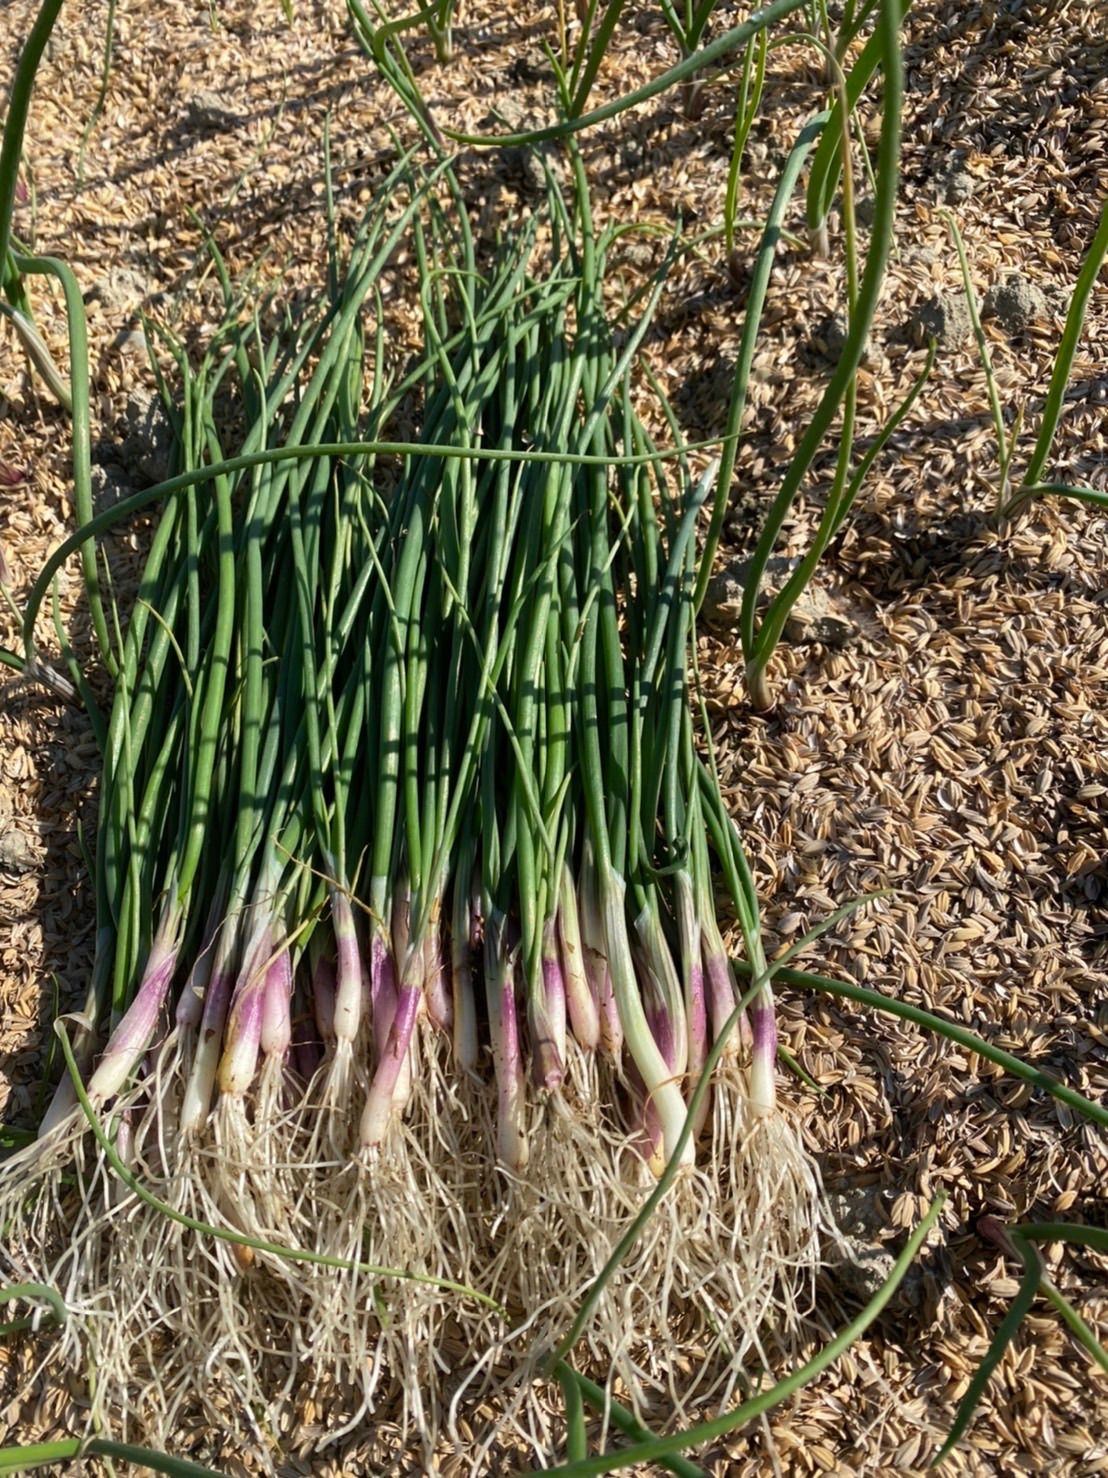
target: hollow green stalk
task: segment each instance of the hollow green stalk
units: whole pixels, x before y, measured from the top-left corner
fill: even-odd
[[[761,628],[755,636],[755,606],[765,569],[793,501],[839,406],[851,391],[878,303],[891,244],[899,174],[900,132],[903,79],[898,29],[900,16],[897,0],[882,0],[878,25],[884,81],[883,111],[878,158],[878,181],[870,246],[842,353],[824,394],[803,435],[768,514],[752,558],[743,600],[742,629],[748,686],[755,706],[766,707],[769,701],[765,670],[782,632],[789,613],[803,586],[795,574],[776,597]]]

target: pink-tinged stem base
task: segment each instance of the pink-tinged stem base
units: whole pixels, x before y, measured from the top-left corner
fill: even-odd
[[[708,1022],[705,998],[705,986],[704,973],[699,958],[694,958],[690,965],[688,981],[686,987],[686,1010],[688,1026],[688,1071],[691,1076],[699,1075],[707,1054],[708,1032]]]
[[[217,1069],[222,1048],[223,1030],[233,987],[232,975],[219,962],[213,971],[205,996],[204,1010],[189,1078],[183,1098],[181,1117],[182,1133],[198,1129],[206,1119],[210,1110]]]
[[[639,1152],[656,1176],[661,1174],[665,1164],[663,1128],[660,1117],[652,1100],[644,1098],[640,1100],[641,1106],[641,1116],[638,1143]]]
[[[764,989],[755,999],[750,1009],[752,1037],[751,1081],[750,1090],[751,1105],[755,1112],[763,1115],[772,1113],[776,1106],[776,1087],[775,1078],[777,1043],[777,1033],[772,995]]]
[[[402,1072],[409,1050],[421,1000],[421,989],[416,986],[402,986],[397,998],[396,1007],[383,1052],[377,1065],[361,1120],[360,1138],[363,1148],[371,1148],[381,1143],[388,1127]]]
[[[564,867],[557,920],[557,932],[569,1020],[575,1039],[585,1050],[595,1050],[600,1041],[600,1025],[597,998],[590,983],[586,967],[576,897],[568,867]]]
[[[498,1089],[498,1152],[500,1160],[510,1169],[518,1171],[525,1167],[529,1156],[524,1124],[524,1113],[526,1092],[519,1035],[519,1022],[513,982],[509,974],[500,991],[501,1024],[499,1034],[499,1052],[495,1051]]]
[[[218,887],[205,923],[201,946],[178,998],[176,1016],[178,1027],[184,1030],[196,1030],[200,1025],[207,988],[214,967],[221,926],[226,909],[228,888],[225,881]]]
[[[288,1052],[291,1042],[291,1006],[293,975],[291,955],[287,949],[282,949],[270,965],[266,973],[261,1032],[261,1049],[267,1056],[281,1058]]]
[[[253,1082],[260,1047],[268,974],[268,964],[273,948],[271,931],[267,927],[252,943],[237,982],[224,1035],[224,1048],[218,1069],[218,1086],[222,1095],[243,1096]]]
[[[718,947],[705,939],[703,954],[706,979],[706,989],[713,1042],[722,1035],[739,999],[730,962],[720,940]],[[738,1054],[740,1043],[750,1044],[751,1032],[747,1011],[740,1014],[738,1025],[730,1031],[723,1051],[726,1057]]]
[[[702,931],[696,908],[692,878],[686,871],[680,871],[676,879],[677,914],[687,1037],[687,1057],[686,1070],[690,1084],[695,1084],[706,1058],[708,1043],[708,1018],[704,972],[701,947]]]
[[[372,1022],[376,1062],[383,1059],[396,1010],[397,996],[395,963],[387,939],[382,933],[375,931],[371,942],[370,973],[370,990],[372,1005]]]
[[[88,1095],[95,1104],[114,1097],[122,1088],[153,1037],[164,1005],[177,961],[177,924],[172,918],[164,921],[153,943],[140,986],[131,1004],[118,1024],[89,1083]]]
[[[690,964],[686,988],[687,994],[686,1008],[688,1023],[687,1095],[691,1098],[697,1087],[704,1069],[708,1048],[708,1016],[705,998],[705,979],[698,948]],[[705,1091],[694,1119],[694,1137],[699,1136],[707,1120],[711,1105],[711,1089]]]
[[[336,945],[336,984],[334,1018],[334,1031],[337,1042],[353,1044],[357,1037],[361,1018],[363,994],[363,972],[353,911],[349,895],[345,890],[336,887],[331,890],[332,919]]]
[[[497,915],[489,915],[485,938],[485,974],[494,1065],[498,1094],[497,1150],[500,1161],[510,1170],[521,1171],[528,1163],[529,1153],[525,1126],[526,1086],[521,1049],[514,964],[507,951],[505,920]]]
[[[529,1024],[532,1050],[532,1076],[537,1087],[549,1091],[558,1089],[563,1081],[566,1040],[566,1008],[565,987],[554,924],[552,919],[544,926],[541,956],[541,991],[536,998],[532,996]]]
[[[599,1046],[612,1061],[619,1062],[623,1045],[623,1029],[615,996],[613,982],[605,948],[602,916],[593,899],[587,893],[582,895],[579,913],[581,924],[583,961],[590,988],[597,1004]]]
[[[674,1049],[678,1066],[673,1072],[658,1046],[643,1009],[642,991],[646,983],[657,992],[657,982],[639,982],[626,921],[626,883],[609,865],[601,881],[606,949],[628,1050],[661,1119],[666,1157],[674,1155],[687,1118],[687,1105],[675,1076],[683,1072],[688,1048],[674,1031]],[[693,1164],[695,1148],[689,1138],[681,1151],[681,1164]]]
[[[453,1025],[453,1006],[442,940],[441,921],[441,900],[436,900],[432,910],[423,943],[423,960],[425,1005],[429,1019],[437,1029],[449,1035]]]

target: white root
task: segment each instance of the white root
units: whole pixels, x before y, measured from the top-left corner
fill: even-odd
[[[199,1130],[182,1137],[176,1124],[189,1062],[171,1038],[132,1098],[131,1165],[140,1182],[179,1216],[282,1247],[304,1247],[347,1266],[322,1266],[206,1235],[163,1214],[120,1183],[79,1121],[0,1167],[0,1214],[12,1220],[8,1273],[57,1287],[71,1312],[56,1349],[76,1372],[96,1364],[95,1419],[109,1425],[130,1409],[134,1434],[156,1445],[191,1411],[225,1427],[233,1417],[244,1445],[263,1456],[290,1402],[310,1397],[326,1406],[329,1443],[388,1408],[430,1462],[437,1440],[452,1429],[479,1471],[483,1453],[507,1434],[549,1452],[552,1441],[539,1364],[561,1336],[656,1182],[613,1110],[627,1094],[608,1058],[569,1046],[561,1092],[529,1107],[526,1129],[533,1156],[525,1170],[510,1173],[496,1165],[496,1085],[455,1073],[449,1039],[423,1019],[413,1039],[412,1097],[378,1149],[351,1158],[362,1099],[354,1088],[342,1112],[333,1056],[295,1093],[276,1059],[265,1065],[249,1095],[222,1098]],[[818,1177],[786,1119],[752,1114],[737,1065],[726,1064],[713,1088],[709,1139],[698,1158],[707,1169],[683,1166],[665,1201],[608,1285],[577,1349],[584,1368],[622,1387],[621,1401],[646,1408],[663,1399],[677,1419],[695,1405],[733,1399],[744,1363],[771,1364],[761,1331],[786,1340],[805,1318],[818,1259],[821,1207]],[[674,1378],[667,1352],[677,1329],[704,1351],[695,1371]],[[496,1426],[465,1440],[457,1420],[485,1400],[498,1411]],[[436,1280],[475,1288],[510,1314],[502,1312]],[[421,1281],[387,1276],[374,1268],[415,1273]]]

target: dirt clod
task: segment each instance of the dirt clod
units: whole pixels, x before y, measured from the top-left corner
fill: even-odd
[[[135,491],[128,477],[126,470],[121,464],[112,462],[103,464],[94,462],[90,469],[90,475],[94,512],[99,513],[111,508]],[[152,478],[151,482],[163,479]]]
[[[1013,337],[1024,333],[1031,323],[1047,317],[1051,311],[1045,294],[1037,284],[1018,273],[1011,273],[1000,282],[991,286],[985,295],[982,307],[982,318],[994,317],[1007,334]]]
[[[154,393],[137,390],[128,396],[126,404],[127,433],[120,449],[121,460],[128,473],[151,485],[169,478],[174,439],[172,429],[160,398]]]
[[[132,268],[119,265],[98,279],[84,295],[86,303],[98,303],[113,325],[122,325],[135,319],[149,297],[149,284],[142,274]]]
[[[936,294],[917,308],[909,324],[909,333],[914,342],[921,344],[932,338],[936,339],[941,350],[959,347],[970,336],[972,324],[964,296],[958,292]]]
[[[188,103],[186,111],[186,124],[192,130],[200,133],[229,131],[238,127],[242,119],[227,102],[222,94],[212,89],[204,89],[193,94]]]
[[[976,188],[976,182],[973,176],[961,165],[954,163],[935,176],[935,183],[939,199],[945,204],[952,205],[964,203],[974,195]]]
[[[525,146],[514,146],[504,150],[502,158],[506,172],[513,181],[520,184],[526,193],[538,197],[546,190],[546,177],[541,156],[536,150]]]
[[[818,584],[810,583],[796,600],[787,620],[784,633],[787,640],[795,644],[816,643],[832,648],[841,648],[849,644],[856,635],[856,625],[827,591]],[[734,562],[715,575],[709,583],[702,612],[703,620],[720,629],[734,629],[739,622],[745,587],[749,578],[749,560]],[[767,564],[767,578],[759,593],[759,606],[763,605],[782,588],[799,563],[796,559],[772,557]]]
[[[895,1260],[895,1254],[877,1239],[887,1223],[880,1212],[876,1187],[864,1187],[828,1194],[828,1204],[838,1236],[831,1240],[827,1256],[836,1281],[843,1289],[861,1301],[869,1301],[888,1278]]]
[[[35,871],[41,860],[40,855],[25,832],[13,826],[8,822],[0,822],[0,871],[17,875]]]
[[[831,364],[837,363],[841,356],[846,343],[849,331],[849,318],[843,311],[839,310],[827,316],[818,328],[815,338],[816,345]],[[878,356],[871,336],[867,335],[862,347],[861,363],[872,364]]]
[[[910,246],[903,252],[903,261],[906,266],[920,266],[933,267],[938,260],[938,254],[933,248],[925,246]]]

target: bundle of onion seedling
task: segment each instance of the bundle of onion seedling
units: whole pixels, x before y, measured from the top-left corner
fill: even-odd
[[[99,939],[94,982],[71,1049],[83,1089],[64,1079],[37,1143],[0,1169],[10,1267],[58,1289],[71,1312],[61,1339],[97,1368],[96,1400],[165,1435],[183,1404],[198,1398],[229,1423],[263,1434],[293,1389],[342,1392],[351,1421],[402,1385],[406,1410],[431,1441],[445,1414],[442,1386],[515,1378],[517,1421],[532,1425],[520,1363],[548,1352],[667,1161],[681,1158],[668,1203],[610,1281],[585,1337],[633,1393],[663,1376],[670,1318],[699,1333],[706,1353],[700,1380],[665,1387],[673,1406],[735,1382],[771,1311],[790,1313],[815,1260],[815,1178],[774,1103],[775,1033],[753,885],[717,785],[695,742],[689,675],[698,521],[713,469],[695,482],[683,457],[662,457],[635,409],[630,379],[661,280],[630,314],[611,317],[602,292],[609,235],[594,233],[579,160],[569,197],[549,174],[547,210],[506,242],[479,253],[451,170],[418,180],[401,164],[354,235],[319,313],[307,323],[276,319],[272,340],[235,308],[198,369],[180,357],[179,455],[125,634],[89,584],[116,690],[105,734],[96,863]],[[378,283],[393,270],[418,302],[422,349],[401,366],[390,353]],[[726,880],[757,986],[744,1013],[716,916],[712,866]],[[686,1133],[690,1101],[712,1054],[716,1073]],[[387,441],[415,414],[419,442]],[[403,243],[412,268],[387,268]]]

